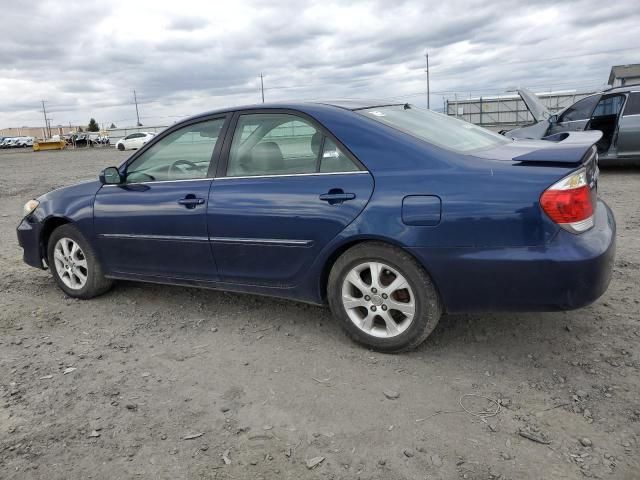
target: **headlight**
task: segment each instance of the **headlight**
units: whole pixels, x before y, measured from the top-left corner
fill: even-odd
[[[36,200],[30,200],[24,205],[23,214],[25,218],[27,216],[34,212],[37,207],[39,206],[39,202]]]

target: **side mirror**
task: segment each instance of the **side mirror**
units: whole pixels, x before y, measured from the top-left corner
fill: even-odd
[[[558,119],[558,117],[555,113],[554,115],[551,115],[548,120],[550,124],[557,123]]]
[[[124,180],[117,167],[107,167],[99,174],[99,178],[100,182],[104,185],[115,185],[123,183]]]

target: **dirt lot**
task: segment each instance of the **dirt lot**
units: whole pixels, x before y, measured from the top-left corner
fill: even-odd
[[[594,306],[566,313],[446,316],[430,339],[415,352],[396,356],[373,353],[349,342],[326,309],[283,301],[212,291],[121,282],[104,297],[88,301],[71,300],[55,287],[49,273],[26,267],[14,234],[25,201],[51,189],[95,176],[101,168],[120,162],[127,155],[108,149],[43,153],[0,151],[0,444],[0,477],[6,479],[46,478],[153,479],[309,478],[328,479],[485,479],[640,478],[640,302],[640,169],[603,170],[600,195],[614,208],[618,223],[618,255],[610,289]],[[458,402],[465,393],[486,396],[501,402],[500,412],[486,419],[463,412]],[[469,411],[495,410],[496,405],[473,395],[461,399]]]

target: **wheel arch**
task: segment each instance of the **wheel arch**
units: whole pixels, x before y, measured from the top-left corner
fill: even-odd
[[[320,277],[319,289],[321,301],[326,302],[327,298],[327,291],[329,275],[333,266],[339,257],[347,251],[352,248],[363,243],[382,243],[400,249],[405,253],[412,257],[421,267],[424,270],[431,280],[442,305],[446,312],[446,306],[435,279],[429,270],[412,252],[399,242],[393,239],[387,237],[367,236],[363,237],[351,238],[335,246],[326,259],[324,263]]]
[[[41,257],[48,262],[47,255],[47,250],[50,237],[54,230],[63,225],[73,223],[69,218],[61,216],[51,216],[46,219],[43,223],[40,235],[40,245]]]

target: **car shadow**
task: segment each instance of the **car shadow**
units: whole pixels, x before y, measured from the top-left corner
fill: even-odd
[[[178,310],[186,317],[206,316],[208,312],[215,312],[215,321],[218,326],[235,327],[249,322],[259,328],[274,326],[295,325],[298,333],[313,336],[316,341],[331,343],[349,343],[339,324],[334,320],[328,307],[317,306],[283,299],[216,290],[148,284],[122,281],[118,283],[108,295],[118,303],[136,300],[138,306],[160,310]],[[542,357],[567,347],[567,339],[580,335],[588,335],[595,327],[585,318],[590,316],[588,309],[566,312],[459,314],[443,316],[435,330],[421,346],[405,355],[427,357],[455,354],[484,355],[503,359],[516,355],[521,357],[523,351],[530,351]],[[322,324],[331,328],[318,328]]]

